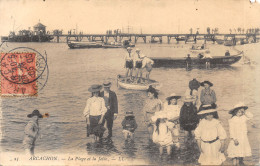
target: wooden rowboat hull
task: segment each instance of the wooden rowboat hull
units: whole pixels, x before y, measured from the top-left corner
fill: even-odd
[[[186,68],[187,66],[186,62],[186,58],[151,58],[154,62],[154,63],[153,67],[156,68],[162,67],[177,68]],[[240,56],[241,53],[237,55],[227,56],[216,56],[211,58],[213,59],[210,59],[210,67],[222,67],[229,66],[237,62],[241,59],[242,56]],[[191,58],[191,67],[205,67],[206,61],[206,59],[201,59],[194,57],[195,58]]]
[[[125,83],[124,80],[125,77],[121,75],[118,75],[117,81],[118,85],[118,87],[125,89],[132,90],[137,90],[144,91],[148,89],[150,85],[157,89],[159,89],[161,86],[161,84],[158,84],[160,83],[154,80],[150,80],[150,82],[145,84],[141,84],[127,83],[129,82]]]

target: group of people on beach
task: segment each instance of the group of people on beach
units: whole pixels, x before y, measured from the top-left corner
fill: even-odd
[[[135,53],[132,52],[132,48],[130,47],[127,48],[127,53],[125,57],[125,69],[126,67],[125,81],[126,83],[129,81],[133,83],[140,83],[149,82],[149,79],[150,73],[152,70],[152,65],[154,64],[153,60],[152,60],[145,55],[146,54],[141,53],[141,50],[138,48],[135,49]],[[142,79],[142,75],[145,69],[146,69],[146,74],[145,79]],[[135,72],[135,76],[133,76],[133,72]]]

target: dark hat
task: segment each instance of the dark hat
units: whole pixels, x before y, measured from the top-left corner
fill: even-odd
[[[103,86],[106,87],[111,87],[111,82],[107,81],[103,83]]]
[[[171,95],[166,98],[167,101],[168,99],[168,101],[172,99],[176,99],[177,100],[181,98],[181,96],[178,96],[174,93],[171,94]]]
[[[34,110],[32,113],[27,115],[28,118],[30,118],[34,116],[38,116],[39,118],[43,118],[43,115],[41,114],[40,113],[38,110]]]
[[[208,84],[210,86],[214,86],[212,85],[214,84],[209,81],[203,81],[201,84],[201,86],[204,86],[204,84]]]
[[[200,82],[195,79],[197,78],[195,78],[189,82],[189,87],[191,90],[196,89],[197,89],[201,86]]]
[[[242,108],[246,109],[244,110],[248,109],[248,105],[247,107],[244,103],[241,102],[237,104],[233,107],[234,108],[230,110],[229,113],[230,114],[234,114],[234,112]]]
[[[88,90],[88,91],[93,92],[99,92],[102,88],[102,86],[100,85],[94,84],[96,85],[92,85]]]
[[[127,111],[125,114],[126,117],[130,116],[134,116],[133,111]]]

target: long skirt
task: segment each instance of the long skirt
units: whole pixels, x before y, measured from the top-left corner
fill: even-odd
[[[90,123],[89,128],[87,125],[87,132],[89,135],[94,134],[95,136],[102,137],[105,130],[105,129],[102,124],[98,124],[99,120],[101,119],[101,115],[97,116],[89,116]]]

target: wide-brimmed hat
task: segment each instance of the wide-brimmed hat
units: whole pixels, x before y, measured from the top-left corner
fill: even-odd
[[[171,94],[171,95],[166,98],[166,100],[176,99],[176,100],[181,98],[181,96],[179,96],[174,93]]]
[[[27,115],[27,117],[32,118],[30,117],[37,116],[40,118],[43,118],[43,115],[41,114],[40,113],[38,110],[34,110],[32,113]]]
[[[199,115],[207,114],[210,113],[217,112],[217,110],[215,109],[206,109],[208,110],[203,110],[197,113]]]
[[[138,48],[136,48],[136,51],[142,51]]]
[[[103,87],[111,87],[112,83],[108,81],[106,81],[103,83]]]
[[[181,117],[178,116],[176,117],[175,117],[169,120],[170,121],[172,122],[177,120]]]
[[[187,97],[186,95],[183,101],[186,102],[193,102],[194,100],[194,99],[191,95],[187,95]]]
[[[147,57],[147,55],[143,54],[142,55],[141,53],[140,58],[144,59],[143,58]]]
[[[229,114],[233,114],[236,110],[238,110],[242,108],[246,109],[244,110],[248,109],[248,105],[247,107],[243,102],[241,102],[239,103],[235,105],[234,104],[233,110],[232,108],[229,112]]]
[[[191,90],[196,89],[197,89],[201,86],[200,82],[195,79],[197,78],[192,79],[194,80],[189,81],[189,87]]]
[[[201,86],[204,86],[204,84],[208,84],[210,86],[214,86],[212,85],[214,84],[209,81],[203,81],[202,83],[201,81]]]
[[[132,50],[132,48],[131,47],[127,47],[127,50]]]
[[[134,116],[134,115],[133,111],[127,111],[125,114],[126,117],[130,116]]]
[[[97,84],[95,84],[91,86],[88,90],[88,91],[93,92],[99,92],[102,88],[102,86]]]

